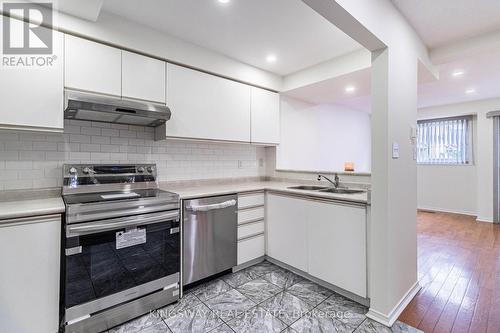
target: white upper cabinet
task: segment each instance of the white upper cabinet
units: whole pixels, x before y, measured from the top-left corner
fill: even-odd
[[[13,129],[58,132],[63,132],[63,63],[64,59],[63,46],[63,34],[53,31],[53,55],[56,56],[51,65],[23,67],[19,66],[10,68],[6,66],[0,66],[0,128],[7,129]],[[2,37],[0,35],[0,45],[3,45]],[[2,23],[2,16],[0,16],[0,27]]]
[[[165,96],[166,92],[165,85],[165,62],[160,60],[143,56],[132,52],[122,51],[122,97],[129,98],[138,99],[162,103],[166,102]]]
[[[260,88],[252,87],[251,90],[251,142],[256,143],[279,144],[280,140],[280,98],[278,93],[271,92]]]
[[[101,44],[65,34],[65,87],[80,90],[118,96],[121,96],[121,50]]]
[[[246,142],[250,142],[250,108],[251,90],[250,86],[176,65],[167,64],[167,103],[172,111],[172,117],[167,123],[167,137],[173,137]]]

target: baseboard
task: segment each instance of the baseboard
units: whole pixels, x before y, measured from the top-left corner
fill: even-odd
[[[476,219],[476,222],[481,222],[494,223],[493,218],[489,217],[482,217],[478,216]]]
[[[439,212],[457,214],[471,216],[476,217],[478,213],[467,211],[458,210],[439,208],[427,207],[423,206],[425,207],[418,207],[418,210],[422,211]]]
[[[376,321],[388,327],[391,327],[406,307],[411,301],[415,296],[421,288],[418,280],[407,292],[389,314],[390,315],[386,315],[372,308],[370,308],[366,316],[371,319]]]

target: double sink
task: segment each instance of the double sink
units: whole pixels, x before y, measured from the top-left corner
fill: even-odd
[[[354,189],[344,188],[326,187],[320,186],[316,186],[300,185],[302,186],[297,186],[287,187],[290,189],[298,190],[311,191],[315,191],[332,193],[341,194],[353,194],[365,192],[364,190]]]

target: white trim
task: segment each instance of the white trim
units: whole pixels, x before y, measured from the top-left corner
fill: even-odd
[[[479,216],[476,218],[476,222],[481,222],[494,223],[493,218],[491,217],[483,217]]]
[[[415,296],[421,288],[418,280],[406,293],[398,303],[388,315],[386,315],[372,308],[370,308],[366,316],[371,319],[376,321],[388,327],[391,327],[406,307]]]
[[[438,212],[449,213],[465,215],[476,217],[477,216],[477,212],[459,210],[444,208],[429,207],[423,206],[424,207],[420,206],[419,205],[418,210],[434,212]]]

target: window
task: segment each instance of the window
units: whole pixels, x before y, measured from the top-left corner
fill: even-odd
[[[458,117],[424,120],[417,122],[418,133],[417,144],[417,163],[422,164],[443,164],[466,165],[471,164],[472,160],[472,135],[471,116]]]

